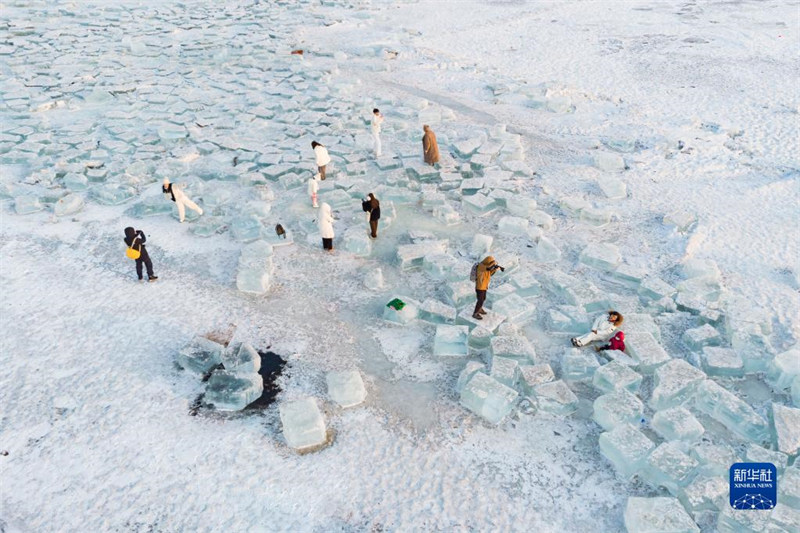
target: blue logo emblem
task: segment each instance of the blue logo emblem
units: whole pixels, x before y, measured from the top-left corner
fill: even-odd
[[[777,503],[777,471],[775,465],[771,463],[734,463],[730,469],[730,495],[729,500],[732,508],[742,510],[768,510],[774,508]]]

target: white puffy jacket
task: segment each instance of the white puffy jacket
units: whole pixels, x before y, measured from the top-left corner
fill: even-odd
[[[318,167],[325,166],[331,162],[331,159],[326,148],[321,145],[317,145],[314,149],[316,159],[316,163]]]
[[[315,175],[313,177],[309,179],[308,184],[308,195],[312,195],[317,193],[319,189],[319,183]]]
[[[618,328],[614,323],[609,321],[609,313],[604,314],[599,316],[595,319],[591,328],[593,332],[596,332],[598,336],[610,336]]]
[[[321,238],[334,238],[333,222],[334,222],[330,205],[326,203],[322,203],[320,207],[318,222],[318,227],[320,232]]]

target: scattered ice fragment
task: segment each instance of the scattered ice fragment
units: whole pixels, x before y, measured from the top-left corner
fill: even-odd
[[[404,297],[393,297],[383,309],[383,319],[392,322],[400,324],[406,324],[414,320],[418,317],[418,307],[416,302]]]
[[[670,356],[666,352],[650,333],[646,332],[633,332],[626,335],[626,345],[627,351],[638,363],[640,372],[644,374],[650,374],[658,367],[671,360]]]
[[[367,288],[373,290],[377,290],[383,288],[384,284],[384,280],[382,271],[380,267],[373,269],[365,274],[363,284]]]
[[[580,211],[579,220],[589,225],[597,227],[602,227],[610,223],[616,215],[610,208],[598,208],[589,206],[584,208]]]
[[[466,211],[474,215],[482,217],[494,211],[497,207],[495,200],[481,194],[476,194],[472,196],[467,196],[462,199],[462,203]]]
[[[460,223],[460,213],[448,204],[438,206],[434,207],[433,212],[434,218],[446,226],[454,225]]]
[[[469,308],[464,308],[457,316],[456,323],[462,325],[466,325],[472,328],[480,326],[492,332],[496,330],[506,319],[505,315],[499,314],[493,310],[484,315],[482,320],[478,320],[472,317],[473,310]]]
[[[481,326],[477,326],[470,331],[469,342],[469,346],[478,349],[482,349],[489,348],[490,344],[490,340],[494,337],[493,332]]]
[[[690,329],[685,331],[682,338],[687,345],[691,350],[698,351],[702,350],[705,346],[716,346],[721,342],[721,337],[718,331],[712,326],[708,324],[705,324],[697,328]]]
[[[224,349],[222,345],[203,337],[197,336],[190,343],[179,351],[177,358],[180,366],[186,369],[199,374],[205,374],[221,362]]]
[[[538,401],[539,409],[542,411],[564,416],[571,414],[577,410],[579,401],[577,397],[563,380],[549,382],[540,384],[533,386],[533,391]]]
[[[519,364],[517,360],[498,356],[492,356],[491,363],[490,376],[502,383],[515,389],[519,374]]]
[[[769,366],[768,377],[770,381],[779,389],[789,389],[796,376],[800,376],[800,347],[795,346],[775,356]]]
[[[639,497],[629,497],[624,514],[624,523],[628,533],[700,533],[700,529],[694,522],[676,498],[664,497],[647,498]]]
[[[512,293],[498,300],[492,304],[492,311],[500,314],[506,316],[507,320],[513,323],[520,324],[532,318],[536,309],[535,305],[515,293]]]
[[[544,230],[548,231],[552,229],[554,225],[554,221],[552,217],[548,214],[540,210],[536,210],[528,215],[532,223]]]
[[[700,466],[699,471],[704,474],[712,476],[720,476],[728,478],[730,467],[734,462],[739,462],[739,458],[733,448],[727,445],[704,443],[694,444],[690,449],[690,455],[696,459]]]
[[[615,245],[608,243],[590,243],[581,253],[579,259],[582,263],[595,268],[608,271],[614,270],[621,260],[619,249]]]
[[[774,509],[770,516],[773,527],[782,533],[783,531],[790,532],[800,531],[800,510],[793,508],[782,502],[776,504]]]
[[[655,446],[651,440],[631,424],[622,424],[607,432],[602,433],[599,438],[600,453],[609,460],[622,478],[629,478],[638,472],[643,466],[648,456]],[[640,531],[634,529],[628,531]]]
[[[672,213],[668,214],[663,217],[663,223],[666,225],[675,227],[679,232],[684,233],[688,231],[696,222],[697,218],[694,214],[683,211],[677,211]]]
[[[719,476],[713,476],[699,475],[679,493],[678,497],[686,510],[694,515],[699,512],[706,511],[718,511],[728,504],[728,499],[730,487],[729,480]]]
[[[593,405],[594,409],[593,418],[604,430],[609,431],[618,426],[624,424],[637,424],[641,419],[644,407],[639,398],[624,389],[600,396],[595,400]]]
[[[54,206],[54,212],[56,216],[64,216],[74,214],[81,211],[84,206],[84,201],[82,196],[75,194],[68,194],[57,201]]]
[[[249,343],[241,343],[236,346],[224,351],[222,355],[222,363],[225,369],[232,372],[247,373],[258,373],[261,367],[261,358],[257,351]]]
[[[452,282],[445,286],[444,291],[450,302],[458,308],[462,307],[468,303],[474,303],[476,298],[475,287],[475,282],[467,280],[464,281]]]
[[[592,206],[586,199],[579,197],[562,197],[559,202],[559,206],[565,213],[577,216],[579,215],[581,210]]]
[[[43,210],[44,206],[40,202],[38,197],[32,196],[18,196],[15,200],[15,212],[19,215],[29,214]]]
[[[642,473],[643,477],[654,486],[664,486],[672,495],[677,495],[680,489],[688,484],[691,480],[699,463],[685,453],[674,443],[667,442],[659,445],[648,457]]]
[[[701,360],[704,371],[710,376],[725,376],[740,377],[744,375],[742,359],[734,349],[710,346],[703,348]]]
[[[91,194],[98,203],[105,205],[118,205],[127,201],[135,195],[135,191],[133,187],[123,185],[109,184],[96,186],[90,190]]]
[[[433,299],[429,298],[424,301],[419,307],[419,311],[418,315],[420,320],[435,324],[454,324],[456,319],[457,310],[453,307]]]
[[[779,451],[770,450],[755,444],[751,444],[746,449],[744,458],[746,462],[765,462],[774,464],[779,475],[783,473],[788,464],[788,455]]]
[[[592,380],[593,385],[602,392],[608,393],[623,389],[627,390],[632,393],[637,393],[642,380],[642,376],[627,366],[617,361],[611,361],[595,371]]]
[[[759,443],[764,441],[769,437],[767,422],[746,403],[730,392],[711,380],[706,380],[699,384],[695,398],[695,404],[696,408],[722,424],[734,433],[744,439]]]
[[[537,202],[532,198],[524,197],[516,195],[513,195],[506,199],[505,206],[509,213],[517,217],[521,217],[526,220],[529,220],[531,216],[537,209]]]
[[[594,154],[593,161],[594,166],[602,171],[611,172],[620,172],[626,169],[626,163],[621,155],[605,152],[598,152]]]
[[[611,272],[611,276],[619,281],[623,284],[629,287],[638,289],[638,287],[642,279],[646,277],[646,270],[638,268],[625,264],[620,264],[615,270]]]
[[[365,257],[370,256],[372,243],[370,238],[365,229],[360,227],[351,227],[345,232],[344,239],[344,248],[355,255]]]
[[[242,215],[233,219],[230,225],[230,230],[231,234],[236,241],[243,242],[250,242],[261,238],[264,229],[259,218],[255,215]]]
[[[438,254],[426,255],[423,260],[423,270],[435,279],[463,279],[463,275],[456,270],[459,265],[459,261],[451,255],[446,253]]]
[[[412,244],[398,245],[396,253],[398,262],[403,270],[422,267],[424,262],[424,256],[429,255],[446,253],[448,240],[436,240],[434,241],[425,241]]]
[[[555,376],[549,364],[543,364],[531,365],[521,364],[519,368],[520,373],[519,380],[522,393],[528,396],[535,396],[535,387],[541,384],[555,381]]]
[[[652,300],[660,300],[666,297],[671,297],[675,295],[676,289],[657,277],[648,277],[641,281],[638,293],[642,298]]]
[[[800,449],[800,409],[789,407],[775,403],[772,403],[772,418],[774,433],[774,442],[778,450],[791,456],[796,455]]]
[[[468,341],[469,329],[467,326],[445,325],[437,325],[434,341],[433,352],[434,356],[457,357],[464,357],[468,355]]]
[[[655,372],[654,389],[649,403],[653,409],[659,410],[684,404],[692,398],[701,382],[706,379],[706,374],[682,359],[674,359],[659,367]]]
[[[550,330],[555,332],[580,334],[584,333],[589,329],[591,321],[587,314],[581,309],[577,307],[567,306],[560,306],[556,308],[548,310],[547,321],[547,325]]]
[[[615,178],[605,176],[597,179],[598,186],[606,197],[610,199],[616,199],[625,198],[627,195],[627,186],[622,180]]]
[[[366,390],[359,370],[348,370],[346,371],[329,372],[326,377],[328,393],[332,400],[344,408],[355,406],[363,403],[366,397]]]
[[[511,412],[518,396],[516,391],[482,372],[476,372],[464,387],[461,393],[461,404],[474,413],[482,417],[491,423],[498,424]]]
[[[681,441],[687,443],[692,443],[697,441],[704,434],[704,428],[691,412],[682,406],[679,406],[655,412],[651,424],[654,430],[667,441]]]
[[[490,343],[491,353],[493,357],[498,356],[518,360],[521,364],[532,363],[536,363],[536,356],[534,348],[525,336],[517,335],[501,335],[491,339]]]
[[[516,294],[524,298],[541,295],[541,285],[531,272],[521,270],[513,273],[510,277],[511,284],[516,288]]]
[[[526,218],[510,216],[503,216],[498,223],[498,233],[506,235],[517,236],[528,236],[530,228],[529,227],[529,222]]]
[[[316,400],[310,397],[306,397],[298,400],[282,403],[279,408],[279,412],[284,436],[289,446],[299,451],[303,451],[323,445],[327,440],[327,435],[325,422]]]
[[[793,467],[785,470],[783,476],[779,479],[778,488],[778,501],[787,505],[795,509],[800,509],[800,469],[797,464]]]
[[[459,375],[456,385],[456,392],[460,394],[467,383],[477,372],[481,372],[485,373],[486,368],[484,364],[476,361],[469,361],[462,370]]]
[[[243,409],[248,405],[259,398],[263,392],[263,377],[256,372],[244,373],[218,369],[213,372],[207,384],[204,400],[214,405],[216,409],[224,411],[238,411]]]
[[[591,351],[569,348],[565,350],[562,362],[562,379],[569,381],[575,381],[592,380],[595,371],[600,367],[596,356]]]
[[[546,237],[542,236],[538,240],[536,247],[536,257],[539,262],[548,263],[558,261],[561,256],[561,252],[553,242]]]

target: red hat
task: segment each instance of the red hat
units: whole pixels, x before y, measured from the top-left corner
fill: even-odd
[[[620,341],[624,341],[625,337],[625,336],[624,332],[620,331],[616,333],[615,338]]]

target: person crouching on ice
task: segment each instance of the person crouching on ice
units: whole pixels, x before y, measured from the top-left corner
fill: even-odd
[[[188,207],[201,215],[203,214],[203,210],[192,201],[177,185],[170,183],[169,179],[165,177],[163,181],[162,191],[166,198],[176,203],[179,215],[179,221],[183,224],[185,217],[185,208]]]
[[[573,346],[580,347],[584,346],[592,342],[599,341],[605,342],[611,337],[613,333],[623,323],[623,318],[621,314],[611,309],[607,314],[601,315],[596,318],[592,326],[591,331],[582,336],[571,339]]]
[[[478,320],[483,320],[483,315],[487,313],[483,308],[486,298],[488,288],[491,278],[498,269],[504,271],[505,269],[496,263],[492,256],[487,256],[478,266],[475,280],[476,284],[476,293],[477,301],[472,317]]]

